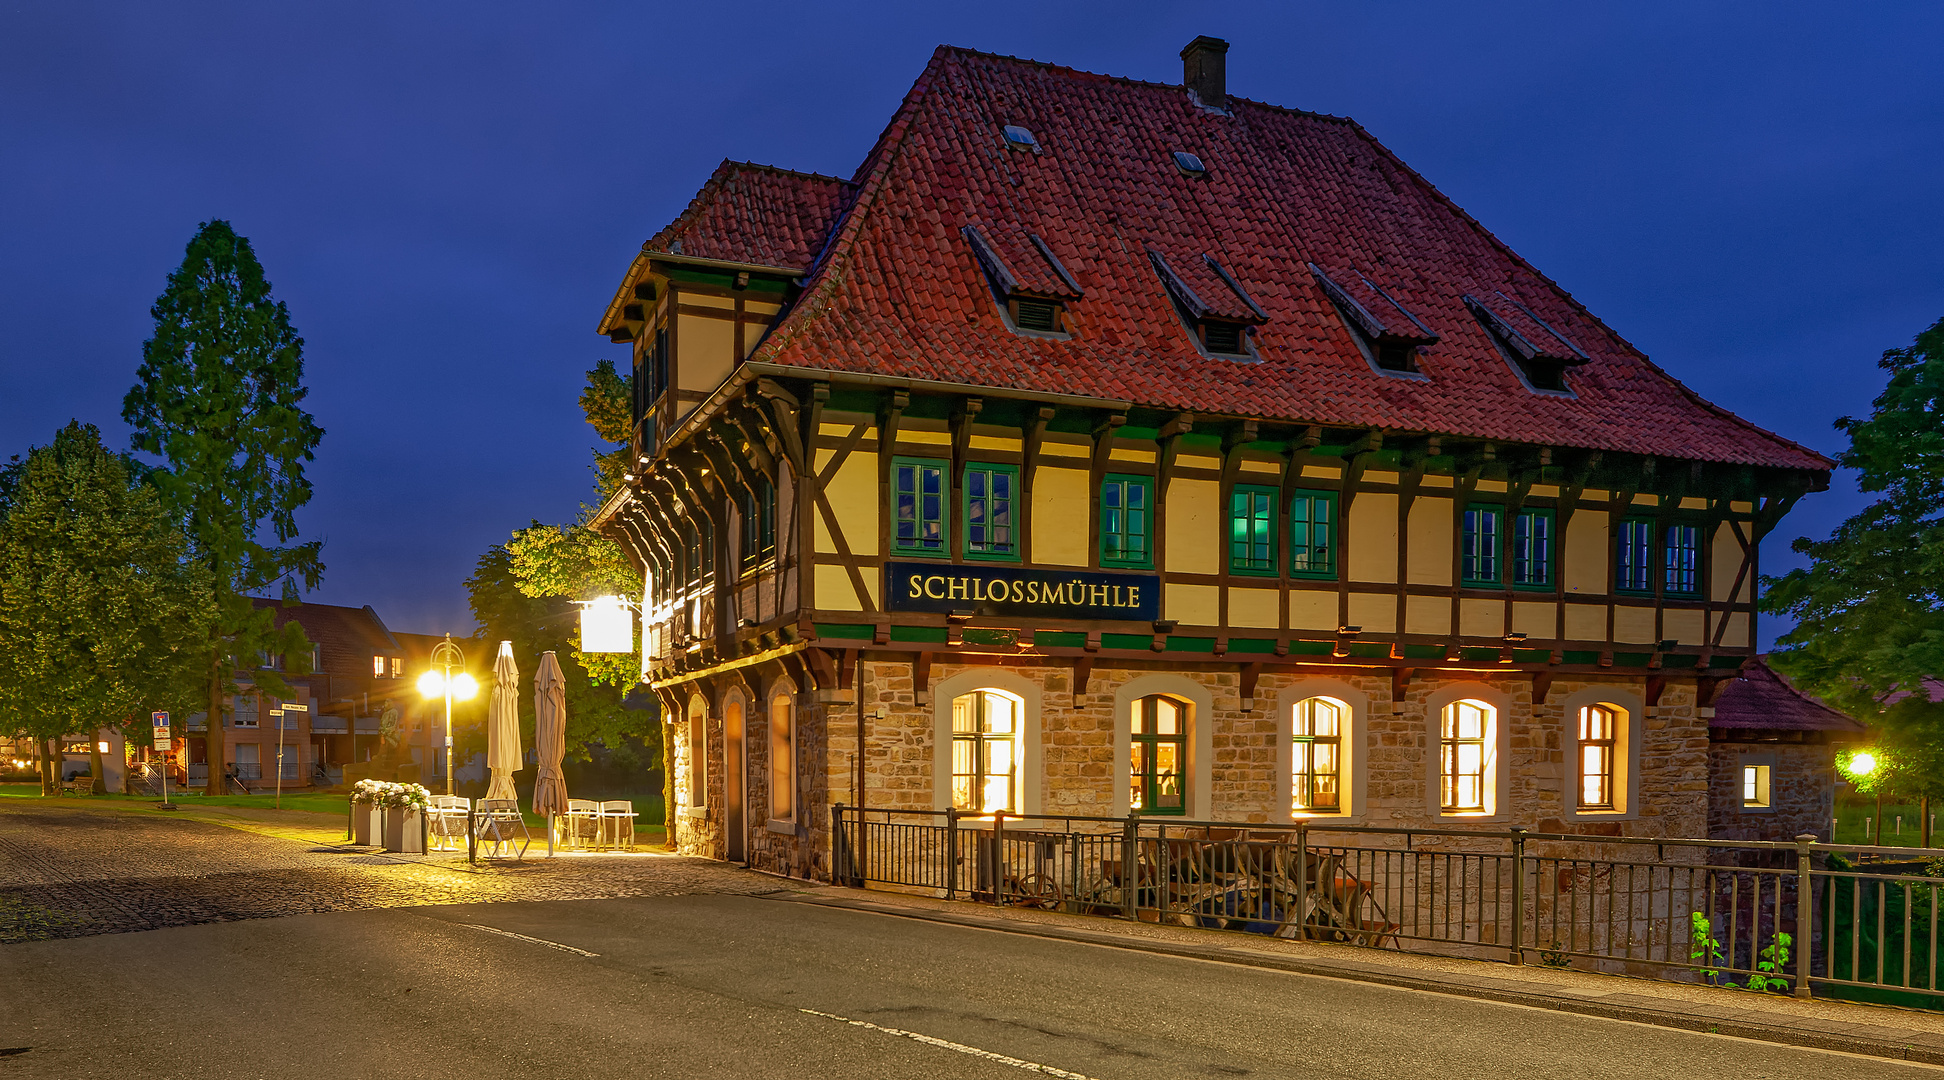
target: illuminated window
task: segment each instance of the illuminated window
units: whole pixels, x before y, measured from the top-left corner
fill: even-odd
[[[796,816],[795,779],[794,713],[792,700],[788,696],[778,695],[771,700],[769,722],[769,788],[770,818],[780,821],[794,821]]]
[[[1151,560],[1150,536],[1152,496],[1151,479],[1110,474],[1104,481],[1101,491],[1101,561],[1103,565],[1147,567]]]
[[[1254,486],[1237,486],[1232,493],[1230,520],[1230,571],[1240,573],[1270,575],[1276,574],[1273,549],[1273,508],[1276,492],[1274,488]]]
[[[892,467],[892,495],[894,510],[892,545],[898,553],[942,556],[948,554],[946,539],[947,518],[944,461],[897,458]]]
[[[384,677],[386,673],[386,658],[379,655],[373,655],[373,677]]]
[[[1131,714],[1130,812],[1152,814],[1181,814],[1185,812],[1185,789],[1186,741],[1189,705],[1177,699],[1161,695],[1154,695],[1134,701]]]
[[[1292,728],[1292,811],[1297,814],[1343,813],[1342,776],[1342,739],[1349,708],[1342,702],[1331,698],[1313,697],[1296,703]]]
[[[955,809],[984,813],[1018,811],[1018,759],[1023,703],[1017,697],[995,690],[978,690],[952,700],[952,804]]]
[[[1744,808],[1769,808],[1771,804],[1771,766],[1767,764],[1744,764],[1742,768],[1742,804]]]
[[[1578,755],[1578,805],[1580,810],[1611,810],[1617,808],[1615,788],[1616,770],[1616,747],[1620,714],[1606,705],[1590,705],[1579,710]]]
[[[706,708],[699,699],[691,704],[688,726],[688,801],[690,806],[701,807],[706,805]]]
[[[1490,706],[1478,701],[1462,700],[1446,706],[1442,712],[1440,743],[1440,808],[1446,813],[1483,813],[1488,811],[1486,797],[1494,712]]]
[[[1017,541],[1015,496],[1017,488],[1016,467],[1011,465],[976,463],[966,467],[963,480],[964,487],[965,555],[970,558],[1017,559],[1019,555]]]
[[[1335,551],[1336,492],[1299,491],[1291,500],[1291,575],[1297,577],[1331,579],[1336,576]]]
[[[403,663],[402,658],[396,657],[390,658],[390,673],[393,678],[398,678],[403,677]]]

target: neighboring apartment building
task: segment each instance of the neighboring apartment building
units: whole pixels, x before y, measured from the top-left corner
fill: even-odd
[[[1349,120],[1229,97],[1222,74],[1227,44],[1203,37],[1183,51],[1186,86],[1146,83],[952,48],[939,49],[851,180],[727,162],[629,267],[599,329],[634,348],[635,471],[595,519],[644,569],[644,677],[665,703],[677,769],[675,835],[683,851],[823,876],[832,802],[888,808],[1447,826],[1557,823],[1565,831],[1694,837],[1710,831],[1711,709],[1755,651],[1758,545],[1800,496],[1826,487],[1830,461],[1711,405],[1669,376]]]

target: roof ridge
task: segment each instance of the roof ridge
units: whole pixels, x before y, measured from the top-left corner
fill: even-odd
[[[752,161],[725,158],[718,167],[733,166],[741,168],[758,170],[802,178],[828,181],[847,186],[853,185],[854,181],[841,177]]]

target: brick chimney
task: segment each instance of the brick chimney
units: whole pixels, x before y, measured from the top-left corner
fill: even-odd
[[[1229,48],[1229,42],[1202,34],[1190,42],[1181,52],[1184,63],[1184,83],[1203,104],[1216,108],[1226,108],[1225,55]]]

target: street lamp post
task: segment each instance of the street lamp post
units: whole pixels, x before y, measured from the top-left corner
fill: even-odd
[[[453,795],[454,763],[453,759],[452,704],[455,699],[467,700],[477,693],[477,682],[463,670],[465,662],[462,652],[447,633],[444,640],[434,646],[430,662],[436,670],[429,670],[418,680],[418,688],[423,696],[430,698],[443,696],[445,711],[444,739],[446,755],[447,796]],[[461,669],[455,676],[454,668]]]

